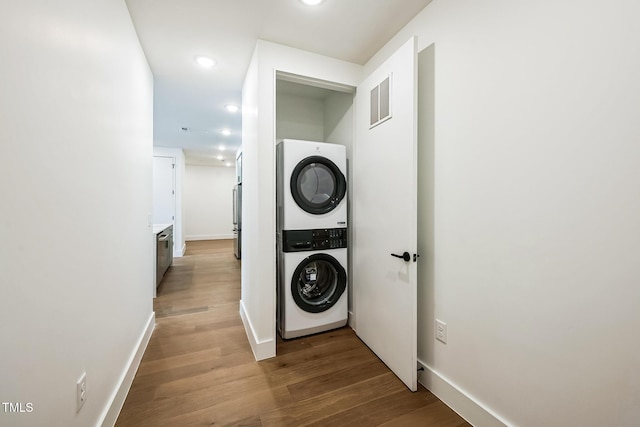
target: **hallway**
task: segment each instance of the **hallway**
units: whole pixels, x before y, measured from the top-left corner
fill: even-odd
[[[116,426],[155,426],[230,425],[253,426],[349,425],[376,426],[381,425],[468,426],[466,422],[424,388],[412,394],[355,335],[349,327],[326,333],[278,343],[278,357],[256,363],[249,346],[239,314],[240,284],[240,262],[233,257],[232,240],[187,242],[186,256],[176,259],[159,288],[154,304],[156,326]]]

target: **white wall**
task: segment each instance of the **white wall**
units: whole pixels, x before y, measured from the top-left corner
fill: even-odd
[[[2,152],[0,234],[0,334],[3,343],[0,352],[0,394],[2,402],[32,403],[32,413],[7,413],[0,407],[0,426],[84,426],[113,423],[152,326],[153,241],[148,218],[151,213],[152,139],[152,77],[123,0],[68,1],[0,2],[0,118],[0,147]],[[76,381],[84,370],[87,374],[87,400],[81,411],[76,414]]]
[[[478,425],[491,425],[467,404],[474,400],[505,423],[522,426],[636,426],[640,417],[640,340],[636,339],[640,318],[640,262],[640,197],[639,188],[640,130],[636,122],[640,100],[639,3],[627,0],[611,3],[569,0],[513,3],[503,1],[434,0],[365,67],[370,71],[411,35],[418,34],[420,50],[435,42],[434,68],[433,211],[433,286],[421,293],[420,309],[426,313],[420,325],[419,358],[430,368],[423,380]],[[448,323],[448,345],[434,342],[432,330],[435,316]]]
[[[298,139],[316,141],[324,141],[324,101],[321,99],[276,92],[276,142],[286,138],[291,139]]]
[[[161,147],[153,146],[153,156],[168,157],[173,158],[175,163],[175,204],[174,237],[174,257],[180,257],[184,255],[186,249],[184,228],[185,230],[184,207],[184,194],[185,157],[183,150],[176,148]]]
[[[268,263],[261,260],[260,249],[269,247],[270,237],[265,229],[269,227],[268,221],[262,221],[258,212],[267,212],[260,201],[261,177],[265,173],[260,167],[260,159],[263,151],[268,149],[269,145],[259,144],[259,52],[255,49],[243,83],[242,98],[242,146],[243,150],[242,165],[243,199],[241,244],[242,250],[240,314],[254,355],[258,361],[275,355],[275,340],[271,338],[269,313],[272,311],[270,306],[261,306],[260,299],[264,296],[271,298],[271,293],[260,288],[259,283],[263,269],[269,267]],[[269,322],[258,330],[260,320]],[[269,305],[271,299],[264,301]],[[248,210],[254,210],[251,215]]]
[[[354,135],[353,112],[353,108],[354,94],[334,91],[330,93],[324,101],[324,110],[323,114],[324,122],[324,140],[327,142],[338,143],[347,146],[348,150],[348,156],[350,159],[350,149],[353,144]]]
[[[185,240],[199,240],[230,239],[234,238],[233,229],[233,215],[232,190],[236,182],[235,168],[227,167],[196,165],[187,164],[185,169],[184,186],[184,207],[185,229]]]
[[[259,359],[275,356],[276,320],[275,245],[275,145],[276,141],[275,116],[275,84],[276,70],[347,85],[356,86],[361,78],[362,66],[259,40],[246,76],[243,91],[243,248],[241,313],[254,354]]]

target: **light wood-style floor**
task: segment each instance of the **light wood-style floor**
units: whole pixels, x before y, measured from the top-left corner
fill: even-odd
[[[176,259],[159,288],[154,302],[157,324],[116,426],[322,426],[470,426],[466,422],[423,387],[412,394],[356,336],[349,327],[326,333],[286,341],[278,340],[276,358],[255,362],[239,316],[240,282],[240,263],[232,254],[232,240],[216,241],[188,242],[186,256]]]

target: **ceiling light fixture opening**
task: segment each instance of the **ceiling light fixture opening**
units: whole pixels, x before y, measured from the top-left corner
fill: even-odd
[[[231,163],[227,162],[226,165],[227,167],[231,167]]]
[[[322,3],[325,0],[300,0],[303,4],[311,6],[316,6]]]
[[[224,151],[225,150],[225,146],[221,144],[221,145],[218,146],[218,148],[220,151]]]
[[[239,107],[236,105],[231,104],[227,104],[225,107],[227,111],[231,113],[235,113],[239,111]]]
[[[198,56],[194,59],[198,64],[204,68],[209,68],[213,67],[216,63],[213,59],[208,57],[202,56]]]
[[[221,132],[221,134],[225,136],[229,136],[231,133],[232,132],[228,129],[223,129]]]

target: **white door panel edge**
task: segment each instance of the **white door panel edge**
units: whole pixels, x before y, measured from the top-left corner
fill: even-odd
[[[358,88],[356,96],[356,138],[353,153],[353,263],[354,311],[357,323],[356,333],[412,392],[417,389],[417,268],[412,256],[417,250],[417,71],[416,38],[414,37],[401,47],[384,63],[369,75]],[[391,75],[391,118],[370,129],[370,91]],[[392,257],[391,253],[401,254],[406,251],[410,253],[412,258],[409,262]]]

